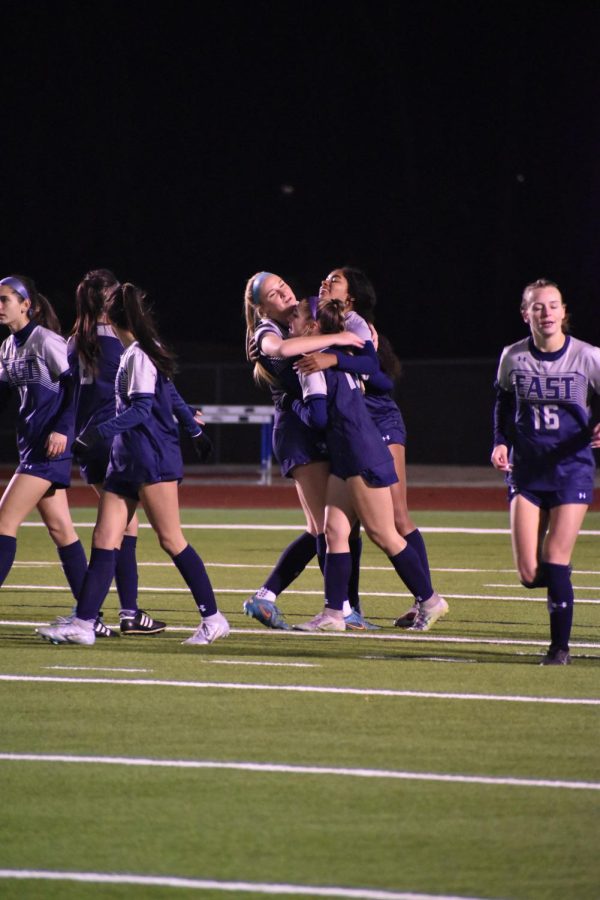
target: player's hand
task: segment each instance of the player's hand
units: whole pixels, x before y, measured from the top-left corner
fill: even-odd
[[[360,348],[364,347],[365,341],[353,332],[349,331],[345,331],[330,335],[331,339],[330,343],[333,346],[346,346]]]
[[[501,444],[494,447],[491,457],[491,462],[494,467],[500,471],[509,472],[512,470],[512,465],[509,461],[508,449],[506,445]]]
[[[248,356],[249,361],[253,363],[258,362],[260,358],[260,354],[257,347],[256,342],[254,337],[251,337],[249,341],[247,350]]]
[[[203,415],[201,410],[195,410],[194,413],[194,419],[197,424],[202,427],[203,427],[205,423],[203,419]]]
[[[200,462],[204,462],[211,456],[213,449],[212,441],[208,437],[203,430],[199,434],[192,438],[193,447]]]
[[[372,323],[367,323],[370,331],[371,335],[372,342],[376,351],[378,350],[379,340],[378,332],[377,331]]]
[[[600,422],[593,427],[591,437],[590,446],[593,448],[600,448]]]
[[[83,430],[75,439],[71,449],[74,459],[78,462],[85,460],[89,455],[91,449],[100,438],[98,431],[95,427],[91,426]]]
[[[61,455],[65,451],[67,444],[67,436],[57,432],[51,432],[48,436],[45,444],[46,450],[46,454],[49,459],[54,459]]]
[[[302,374],[311,374],[337,365],[337,358],[335,354],[314,352],[316,353],[305,354],[298,359],[294,366],[295,371]]]

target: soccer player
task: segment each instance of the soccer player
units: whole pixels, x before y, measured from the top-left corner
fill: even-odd
[[[68,345],[68,355],[75,382],[75,431],[78,435],[87,428],[98,425],[114,417],[115,411],[115,380],[121,356],[124,348],[107,319],[105,311],[106,303],[112,292],[119,284],[117,277],[108,269],[96,269],[87,273],[76,288],[76,319]],[[122,635],[159,633],[165,629],[166,623],[154,619],[137,605],[138,587],[138,574],[136,556],[138,517],[135,513],[126,529],[121,545],[115,551],[115,581],[120,603],[120,631]],[[112,437],[98,440],[81,462],[80,469],[82,477],[94,490],[99,498],[108,467]],[[113,637],[117,633],[104,624],[100,613],[95,628],[97,637]]]
[[[300,420],[285,402],[285,397],[299,399],[301,395],[298,377],[293,368],[292,361],[298,354],[322,349],[330,344],[361,347],[364,341],[349,332],[325,339],[320,336],[289,339],[289,324],[298,304],[295,294],[286,282],[274,273],[263,271],[254,275],[248,280],[244,296],[244,313],[247,327],[246,346],[248,359],[255,362],[254,376],[257,383],[270,387],[275,409],[275,422],[273,434],[273,449],[284,476],[293,478],[306,521],[306,531],[286,548],[266,582],[244,605],[245,613],[268,627],[285,629],[289,627],[275,602],[276,598],[317,554],[323,562],[325,553],[324,526],[324,502],[329,469],[328,453],[322,438]]]
[[[573,617],[574,594],[571,579],[571,558],[575,543],[593,494],[595,464],[591,447],[600,447],[600,425],[591,426],[591,399],[600,393],[600,350],[567,334],[568,319],[566,307],[557,284],[546,279],[538,279],[525,287],[522,297],[521,314],[530,331],[530,336],[504,348],[500,359],[496,381],[497,395],[494,413],[494,445],[491,461],[495,468],[506,473],[509,495],[513,555],[521,582],[526,588],[547,587],[550,622],[550,645],[541,665],[566,665],[570,664],[569,641]]]
[[[0,403],[6,403],[12,390],[18,392],[20,401],[17,426],[19,464],[0,501],[0,585],[6,579],[16,555],[17,531],[28,514],[37,508],[57,549],[67,580],[76,599],[86,571],[85,552],[74,529],[65,490],[69,486],[72,460],[70,446],[73,435],[73,383],[67,358],[67,343],[60,334],[60,324],[51,304],[39,291],[31,277],[13,275],[0,280],[0,323],[9,329],[10,335],[0,346]]]
[[[436,593],[416,551],[399,535],[395,525],[393,503],[389,486],[398,482],[393,459],[367,409],[358,378],[337,368],[328,368],[322,371],[300,376],[304,401],[294,401],[293,408],[308,425],[325,433],[330,459],[331,470],[327,486],[325,524],[327,547],[325,567],[325,609],[313,619],[295,628],[305,631],[345,631],[343,602],[347,594],[352,564],[349,541],[352,526],[359,518],[368,536],[388,555],[392,564],[419,604],[419,612],[410,630],[425,631],[449,610],[446,601]],[[344,329],[346,309],[343,300],[331,300],[315,305],[303,300],[293,321],[293,334],[318,333],[330,338]],[[386,382],[376,373],[371,377],[376,387]]]
[[[430,575],[428,556],[424,540],[408,511],[405,455],[406,429],[401,412],[393,397],[394,381],[400,374],[400,363],[384,335],[376,335],[378,367],[388,376],[389,381],[381,380],[377,385],[373,378],[365,378],[365,402],[384,442],[388,447],[393,459],[398,481],[390,487],[397,531],[418,554],[425,572]],[[342,300],[345,305],[345,328],[356,333],[365,339],[367,349],[374,336],[371,330],[374,325],[374,309],[377,301],[374,286],[362,270],[346,266],[331,271],[321,283],[319,297],[322,302],[332,299]],[[308,355],[299,361],[297,368],[307,374],[335,365],[345,371],[358,372],[354,360],[346,354],[335,352]],[[353,607],[359,608],[358,591],[358,575],[361,550],[360,523],[355,524],[350,539],[350,550],[353,560],[353,572],[350,583],[350,599]],[[407,628],[413,625],[419,612],[416,602],[409,610],[395,620],[396,627]]]
[[[115,547],[119,546],[140,501],[163,548],[171,557],[191,591],[201,615],[201,621],[193,636],[183,642],[192,645],[206,645],[229,634],[228,621],[218,610],[213,590],[202,560],[183,536],[179,515],[178,488],[183,472],[178,430],[173,420],[173,395],[170,387],[173,368],[173,357],[160,341],[143,291],[129,283],[116,286],[106,301],[105,314],[125,349],[120,359],[116,382],[117,403],[116,416],[98,425],[91,425],[79,435],[75,443],[83,456],[100,440],[112,438],[109,468],[101,493],[97,520],[93,535],[91,558],[73,621],[37,629],[41,636],[53,643],[93,644],[96,640],[93,625],[115,573]]]

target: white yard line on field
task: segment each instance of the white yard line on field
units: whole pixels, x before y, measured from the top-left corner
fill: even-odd
[[[148,758],[26,753],[0,753],[0,761],[19,762],[59,763],[188,769],[228,770],[272,774],[311,775],[414,781],[420,781],[534,788],[544,788],[600,791],[600,782],[521,778],[516,777],[455,774],[362,768],[299,765],[262,762],[160,759]]]
[[[456,895],[426,894],[411,892],[403,892],[364,888],[347,888],[339,886],[318,886],[281,883],[262,883],[184,878],[173,876],[153,876],[124,873],[70,872],[59,871],[0,869],[0,878],[27,880],[64,881],[97,884],[139,885],[147,887],[161,887],[273,895],[286,895],[316,897],[344,898],[344,900],[481,900],[474,897],[460,897]]]
[[[371,689],[315,686],[311,685],[277,685],[227,682],[182,681],[166,679],[143,679],[75,678],[56,676],[35,676],[12,674],[0,674],[0,681],[16,683],[92,684],[110,686],[167,687],[222,690],[283,692],[312,694],[411,699],[457,700],[462,701],[522,703],[576,706],[600,706],[600,698],[541,697],[537,696],[488,694],[380,689]]]

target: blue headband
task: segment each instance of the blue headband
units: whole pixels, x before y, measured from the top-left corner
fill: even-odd
[[[12,277],[7,277],[0,280],[0,285],[5,285],[9,287],[17,293],[24,299],[31,300],[27,290],[23,283],[19,279]]]
[[[318,310],[319,296],[308,296],[308,302],[311,318],[316,321],[318,316]]]
[[[253,281],[252,288],[252,301],[255,306],[258,306],[260,302],[260,289],[265,278],[273,274],[272,272],[262,271],[256,275]]]

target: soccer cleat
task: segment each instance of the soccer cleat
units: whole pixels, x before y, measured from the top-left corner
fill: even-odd
[[[123,616],[120,620],[120,630],[122,635],[129,635],[134,634],[138,635],[151,634],[155,634],[165,630],[166,626],[165,622],[154,620],[143,609],[138,609],[135,616]]]
[[[414,623],[419,611],[419,606],[416,602],[414,605],[394,621],[394,626],[400,628],[407,629],[411,627]]]
[[[290,630],[290,626],[285,620],[284,616],[274,602],[258,598],[256,593],[250,599],[244,602],[243,608],[246,615],[255,619],[265,626],[270,628],[282,630]]]
[[[309,621],[293,626],[293,630],[305,632],[344,632],[346,629],[346,623],[343,617],[332,616],[327,612],[322,612]]]
[[[569,652],[563,649],[553,648],[551,645],[546,655],[539,664],[544,666],[553,665],[567,665],[571,664],[571,658]]]
[[[74,616],[63,623],[40,627],[36,631],[43,639],[55,644],[60,644],[69,643],[87,645],[93,645],[95,642],[94,622],[80,619]]]
[[[366,620],[358,610],[354,609],[349,615],[344,617],[344,621],[346,626],[346,630],[353,631],[369,631],[380,630],[380,626]]]
[[[217,640],[228,636],[230,631],[229,623],[225,617],[218,611],[216,614],[210,617],[211,621],[203,620],[191,637],[183,641],[182,644],[189,645],[205,645],[210,644]]]
[[[109,638],[118,636],[118,632],[110,628],[104,624],[102,617],[102,613],[100,613],[97,618],[94,624],[94,630],[96,637],[104,637]]]
[[[429,608],[425,608],[423,604],[420,604],[418,612],[414,622],[407,630],[410,632],[427,632],[435,622],[447,614],[449,607],[446,601],[437,594],[437,602]]]

